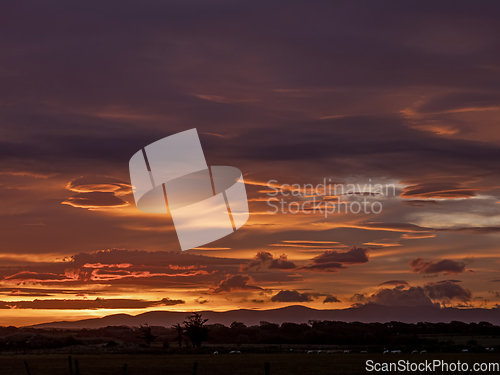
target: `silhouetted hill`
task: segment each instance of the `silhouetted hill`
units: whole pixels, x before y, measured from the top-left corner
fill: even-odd
[[[249,326],[258,324],[262,321],[280,324],[284,322],[306,323],[310,320],[326,320],[351,322],[356,321],[367,323],[374,322],[382,322],[398,321],[408,323],[427,322],[436,323],[440,322],[447,323],[453,321],[461,321],[467,323],[484,321],[500,326],[500,309],[478,309],[438,308],[430,306],[404,307],[392,307],[373,304],[368,304],[359,307],[337,310],[318,310],[302,306],[290,306],[282,308],[267,310],[254,310],[242,309],[223,312],[205,311],[201,312],[205,318],[209,318],[209,324],[220,323],[228,326],[235,321],[242,322]],[[153,311],[134,316],[125,314],[117,314],[104,317],[74,321],[63,321],[38,324],[33,326],[39,328],[99,328],[109,326],[138,326],[145,323],[155,326],[169,326],[183,321],[190,312]]]

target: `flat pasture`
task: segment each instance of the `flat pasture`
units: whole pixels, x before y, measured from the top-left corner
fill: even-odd
[[[38,355],[0,354],[0,375],[27,375],[26,362],[31,375],[188,375],[219,375],[266,375],[265,362],[269,363],[269,375],[318,375],[341,374],[378,374],[378,371],[366,371],[366,361],[371,360],[378,363],[405,361],[418,362],[440,360],[450,363],[466,362],[472,367],[473,363],[492,363],[500,361],[497,353],[444,353],[412,354],[348,353],[297,353],[288,352],[284,353],[247,353],[237,354],[221,353],[217,355],[209,354],[91,354],[71,355],[72,373],[70,369],[68,355],[58,354]],[[464,372],[451,372],[435,371],[441,374],[461,374]],[[74,363],[78,360],[78,373]],[[198,368],[194,371],[196,361]]]

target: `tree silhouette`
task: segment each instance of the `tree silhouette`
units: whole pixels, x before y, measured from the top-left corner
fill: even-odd
[[[175,341],[178,343],[179,349],[182,348],[182,344],[183,338],[184,328],[178,323],[177,323],[172,326],[172,327],[175,332],[176,332],[176,336],[174,340]]]
[[[195,348],[199,348],[203,342],[208,340],[209,327],[205,324],[209,319],[203,319],[201,314],[195,312],[191,315],[183,322],[184,326],[184,331],[185,335],[189,338],[192,344]]]
[[[143,339],[146,343],[149,348],[150,345],[158,336],[152,334],[152,328],[147,324],[143,325],[142,325],[138,328],[139,334],[139,338]]]

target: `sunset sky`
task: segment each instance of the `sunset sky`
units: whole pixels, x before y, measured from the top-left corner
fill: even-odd
[[[500,303],[500,22],[499,2],[317,2],[238,2],[221,0],[86,2],[32,1],[6,3],[0,13],[0,47],[0,325],[24,325],[57,320],[73,320],[119,313],[136,314],[153,310],[191,311],[195,310],[266,309],[298,304],[320,309],[338,309],[366,303],[496,308]],[[137,209],[130,189],[129,160],[134,153],[158,139],[196,127],[208,165],[237,167],[244,175],[251,214],[247,224],[234,233],[200,248],[182,252],[169,214],[145,214]],[[269,180],[276,184],[321,184],[325,179],[338,184],[394,184],[395,195],[368,198],[382,203],[381,214],[269,213]],[[307,196],[286,196],[287,202],[308,200]],[[361,197],[342,197],[349,203]]]

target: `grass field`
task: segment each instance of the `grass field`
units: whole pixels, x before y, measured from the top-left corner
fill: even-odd
[[[491,363],[500,361],[497,353],[488,353],[476,354],[472,353],[411,355],[407,354],[397,355],[367,354],[330,354],[283,353],[279,354],[243,354],[231,355],[227,354],[211,355],[156,355],[144,354],[124,355],[120,354],[84,355],[73,355],[73,363],[76,358],[79,363],[80,375],[124,375],[123,365],[127,364],[127,375],[193,375],[193,362],[198,362],[198,375],[265,375],[264,368],[266,362],[270,362],[270,375],[279,375],[369,374],[365,369],[365,361],[370,360],[377,362],[395,362],[399,360],[409,360],[415,362],[438,359],[448,362],[454,362],[458,360],[472,364],[476,362],[482,362]],[[11,375],[27,375],[24,360],[28,363],[32,375],[60,375],[69,374],[68,355],[12,355],[2,354],[0,358],[0,374]],[[76,375],[75,367],[72,375]],[[437,372],[443,374],[447,372]]]

